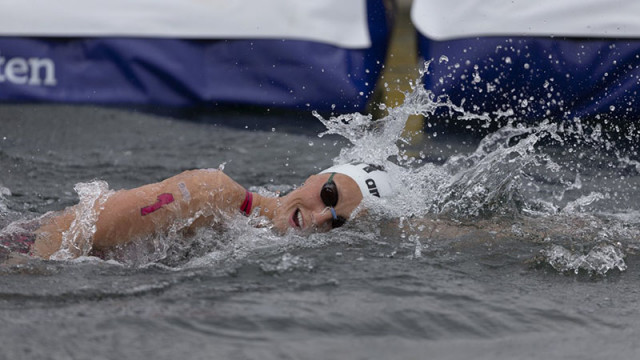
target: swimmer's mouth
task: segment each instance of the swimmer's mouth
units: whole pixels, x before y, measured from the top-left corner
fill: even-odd
[[[293,222],[295,226],[301,229],[303,228],[304,224],[303,218],[300,209],[296,209],[292,217]]]

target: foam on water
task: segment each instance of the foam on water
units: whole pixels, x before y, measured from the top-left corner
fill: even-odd
[[[553,245],[549,248],[541,252],[545,259],[552,267],[560,272],[568,272],[572,271],[577,274],[581,270],[600,274],[604,274],[613,269],[623,271],[627,269],[627,265],[624,261],[625,256],[619,245],[603,244],[598,244],[585,254],[573,252],[560,245]]]

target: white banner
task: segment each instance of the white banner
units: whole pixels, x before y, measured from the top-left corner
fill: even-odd
[[[413,23],[422,34],[434,40],[447,40],[457,38],[483,36],[537,36],[604,37],[640,37],[640,0],[454,0],[450,1],[432,0],[413,0],[411,15]]]
[[[295,39],[321,42],[348,48],[365,48],[371,45],[367,21],[366,0],[144,0],[0,0],[0,36],[37,36],[106,37],[110,36],[221,39]]]

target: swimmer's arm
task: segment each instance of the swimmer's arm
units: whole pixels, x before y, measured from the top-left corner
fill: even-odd
[[[150,184],[130,190],[121,190],[110,196],[101,209],[96,209],[99,213],[93,240],[93,249],[105,249],[158,233],[166,233],[174,226],[185,227],[195,222],[201,226],[207,225],[220,212],[230,213],[238,210],[245,196],[245,189],[219,170],[193,170],[187,171],[158,183]],[[48,258],[59,249],[62,243],[63,232],[68,230],[75,217],[75,206],[52,218],[47,224],[39,229],[33,251],[35,255]]]

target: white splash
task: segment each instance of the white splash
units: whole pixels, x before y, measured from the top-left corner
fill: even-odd
[[[421,244],[429,244],[429,239],[420,239],[413,228],[414,219],[426,217],[441,217],[466,220],[500,218],[535,220],[535,216],[597,214],[604,201],[614,202],[610,192],[624,199],[617,189],[601,189],[592,191],[583,172],[583,160],[599,161],[612,169],[630,169],[637,172],[639,162],[629,157],[629,153],[619,149],[600,124],[588,125],[576,118],[570,120],[530,119],[518,119],[519,110],[509,109],[490,114],[466,110],[463,104],[454,104],[447,95],[436,96],[424,87],[420,80],[429,67],[427,62],[410,92],[406,93],[404,102],[396,107],[380,106],[388,115],[375,121],[370,115],[350,114],[327,119],[313,113],[328,129],[320,135],[337,134],[348,140],[352,145],[342,149],[334,164],[353,162],[367,162],[384,166],[396,183],[396,195],[387,199],[366,199],[363,204],[373,215],[398,219],[402,238],[414,244],[416,258],[422,255]],[[403,137],[403,130],[409,116],[416,115],[424,116],[427,123],[437,110],[444,110],[456,122],[472,121],[476,126],[487,128],[498,123],[507,124],[483,138],[473,153],[452,156],[442,165],[424,163],[425,155],[411,155],[404,149],[409,140]],[[624,254],[620,248],[602,245],[595,248],[587,255],[570,254],[556,247],[548,253],[559,269],[587,269],[602,273],[614,268],[624,271]],[[625,135],[628,140],[637,140],[639,134],[632,125]],[[617,222],[608,223],[600,221],[604,229],[616,227]],[[558,149],[563,149],[562,157],[557,157]],[[521,101],[522,106],[532,105]],[[629,242],[638,242],[633,237]]]
[[[620,271],[626,270],[627,266],[624,260],[625,256],[621,249],[617,246],[609,244],[599,244],[594,247],[586,254],[580,254],[569,250],[559,245],[554,245],[547,249],[542,251],[542,253],[548,263],[555,269],[560,272],[573,272],[578,274],[581,270],[596,274],[603,275],[612,270],[616,269]]]
[[[49,257],[53,260],[66,260],[88,255],[91,250],[93,242],[93,236],[96,231],[96,224],[98,216],[107,200],[114,192],[108,188],[108,184],[104,181],[95,181],[87,183],[79,183],[74,186],[74,190],[79,194],[79,202],[74,208],[75,217],[68,230],[63,232],[62,237],[62,243],[59,250]]]

